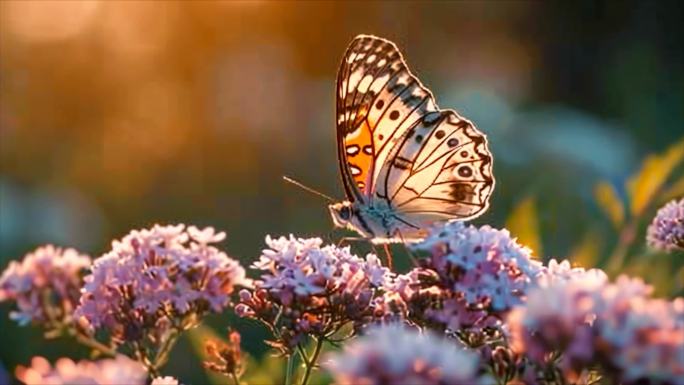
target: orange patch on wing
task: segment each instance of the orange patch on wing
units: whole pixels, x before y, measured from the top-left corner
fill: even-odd
[[[357,184],[366,187],[370,185],[369,177],[370,171],[373,165],[373,156],[362,150],[368,146],[372,146],[372,131],[365,118],[354,131],[346,135],[344,139],[345,148],[352,146],[358,146],[359,152],[352,156],[347,154],[346,159],[350,169],[353,178]]]

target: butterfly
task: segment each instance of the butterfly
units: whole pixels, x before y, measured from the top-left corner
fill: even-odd
[[[487,138],[471,122],[450,109],[443,110],[438,107],[432,94],[409,69],[396,45],[389,40],[369,35],[358,35],[351,43],[345,53],[338,72],[336,104],[338,160],[347,200],[328,206],[335,225],[355,231],[375,244],[418,241],[425,237],[427,229],[434,223],[440,221],[472,219],[482,214],[487,208],[495,183],[492,171],[493,158],[487,146]]]

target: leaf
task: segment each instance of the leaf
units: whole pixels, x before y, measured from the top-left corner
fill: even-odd
[[[631,213],[636,216],[642,213],[645,208],[650,204],[657,192],[667,180],[674,168],[681,162],[684,157],[684,140],[681,140],[668,148],[662,155],[650,155],[645,159],[639,172],[631,177],[628,181],[626,186],[630,197],[630,203]]]
[[[624,221],[625,216],[624,205],[613,185],[605,181],[601,181],[594,187],[594,196],[600,208],[601,208],[611,221],[616,229],[619,229]]]
[[[532,249],[535,255],[542,255],[542,245],[538,222],[538,218],[536,204],[533,197],[527,197],[521,201],[515,206],[506,222],[506,228],[524,245]]]
[[[569,257],[573,264],[579,266],[588,268],[593,267],[597,267],[602,245],[602,239],[596,231],[589,231],[584,235],[582,239],[569,254]]]

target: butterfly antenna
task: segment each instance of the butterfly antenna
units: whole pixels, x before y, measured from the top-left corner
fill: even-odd
[[[283,176],[283,180],[294,185],[299,187],[306,191],[324,198],[329,201],[331,202],[335,202],[335,199],[314,189],[304,185],[301,183],[297,181],[286,176]]]

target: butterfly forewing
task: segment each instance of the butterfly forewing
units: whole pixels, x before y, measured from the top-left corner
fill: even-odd
[[[345,184],[353,185],[355,190],[349,198],[364,196],[366,200],[372,197],[379,170],[377,166],[382,164],[387,157],[389,144],[396,143],[397,138],[401,136],[404,124],[410,124],[410,115],[417,107],[421,106],[418,116],[430,109],[436,109],[431,93],[410,73],[397,48],[392,42],[375,37],[362,35],[354,39],[347,50],[338,74],[338,100],[337,104],[338,124],[338,147],[341,167]]]
[[[354,39],[347,50],[338,74],[337,129],[339,159],[348,198],[368,203],[374,200],[385,200],[401,221],[422,226],[438,219],[451,218],[472,218],[485,210],[494,185],[492,173],[492,158],[487,146],[486,138],[470,122],[451,110],[440,110],[431,93],[408,68],[397,48],[392,42],[372,36],[361,35]]]

